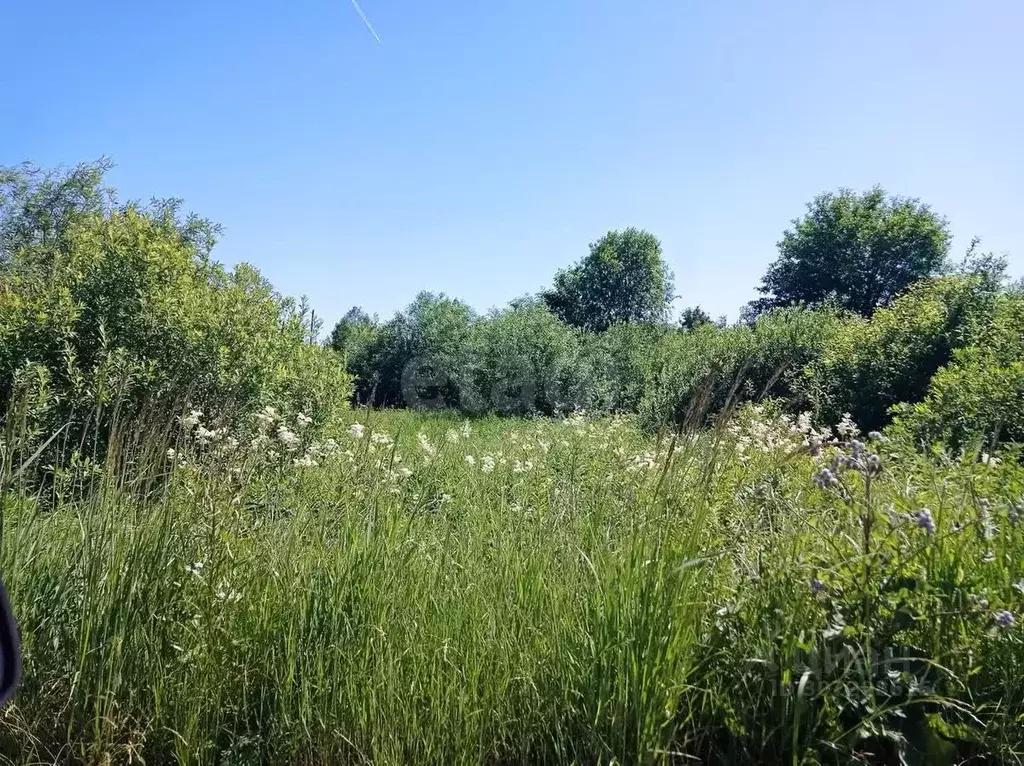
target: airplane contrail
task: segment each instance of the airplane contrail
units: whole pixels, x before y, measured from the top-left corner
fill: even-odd
[[[380,38],[366,15],[356,0],[351,0],[352,4],[364,23],[379,44],[381,42]]]

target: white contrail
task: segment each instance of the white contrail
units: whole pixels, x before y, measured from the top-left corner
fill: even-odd
[[[378,43],[381,42],[380,38],[366,15],[356,0],[351,0],[353,6],[365,24]]]

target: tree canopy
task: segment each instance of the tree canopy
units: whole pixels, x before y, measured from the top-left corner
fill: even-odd
[[[674,294],[673,276],[663,259],[660,241],[651,233],[633,227],[622,231],[612,231],[590,246],[590,253],[577,264],[556,274],[553,287],[541,295],[550,310],[564,321],[586,330],[601,331],[622,322],[661,321],[665,316]]]
[[[793,228],[785,231],[778,245],[779,257],[768,269],[758,290],[766,296],[750,305],[755,314],[777,306],[801,303],[811,306],[820,306],[828,303],[867,316],[880,306],[887,306],[910,284],[944,270],[950,241],[947,221],[915,199],[887,196],[883,189],[877,187],[861,195],[848,190],[819,195],[808,206],[808,214],[793,221]]]

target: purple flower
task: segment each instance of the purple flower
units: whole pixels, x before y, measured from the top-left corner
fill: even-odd
[[[1013,626],[1015,622],[1015,617],[1013,613],[1006,609],[997,611],[994,615],[994,619],[997,626],[1001,628],[1009,628]]]
[[[937,527],[930,510],[926,508],[919,511],[915,516],[915,520],[918,528],[925,530],[929,534],[935,534]]]
[[[838,480],[833,471],[827,468],[822,468],[814,477],[814,483],[819,487],[823,489],[838,484]]]
[[[810,585],[812,593],[816,595],[824,591],[826,586],[819,578],[815,577],[811,581]]]

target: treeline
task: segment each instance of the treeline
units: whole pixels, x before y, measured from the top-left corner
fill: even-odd
[[[181,215],[178,200],[120,203],[103,182],[105,163],[49,172],[26,165],[0,172],[0,418],[42,438],[62,430],[62,439],[83,449],[115,419],[169,422],[186,406],[202,408],[226,422],[269,405],[291,414],[303,412],[323,424],[352,401],[362,405],[457,409],[468,413],[559,414],[576,411],[636,413],[647,426],[697,424],[729,402],[775,398],[792,410],[810,410],[833,422],[847,411],[866,429],[879,428],[896,418],[923,438],[957,444],[975,439],[1024,440],[1024,306],[1019,287],[1007,285],[1004,261],[972,248],[961,264],[950,263],[948,223],[919,201],[887,196],[881,189],[820,195],[780,238],[778,257],[761,280],[761,298],[745,308],[739,322],[714,321],[698,305],[673,316],[674,280],[655,236],[632,228],[598,239],[578,263],[557,273],[549,288],[481,316],[456,298],[424,293],[386,322],[353,308],[323,343],[310,307],[277,294],[255,268],[243,264],[229,271],[210,257],[219,229],[204,219]]]
[[[467,412],[558,414],[573,411],[638,413],[648,426],[697,422],[730,402],[776,398],[792,410],[808,410],[832,423],[848,412],[866,429],[882,428],[895,417],[923,439],[961,445],[976,439],[1024,439],[1024,351],[1021,291],[1007,284],[1005,260],[979,251],[975,242],[960,264],[950,262],[948,223],[924,205],[874,189],[862,195],[847,191],[819,196],[778,242],[779,256],[758,287],[763,297],[745,307],[738,323],[715,322],[698,306],[684,309],[675,320],[669,315],[675,288],[656,236],[633,229],[608,234],[577,264],[556,274],[551,288],[480,316],[459,299],[424,292],[387,322],[354,307],[335,326],[328,344],[344,355],[355,385],[354,400],[367,405],[458,409]]]

